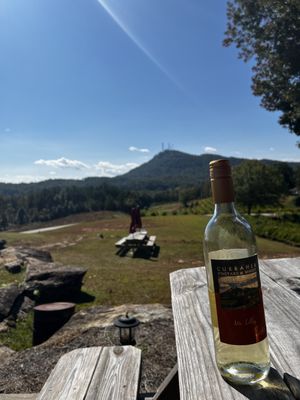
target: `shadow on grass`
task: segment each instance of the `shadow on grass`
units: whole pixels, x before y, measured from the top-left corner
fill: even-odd
[[[37,299],[35,299],[35,306],[43,304],[51,303],[56,302],[72,302],[76,304],[80,304],[93,302],[95,300],[95,296],[92,295],[86,292],[80,291],[79,293],[69,292],[66,291],[64,294],[60,294],[56,296],[52,294],[51,296],[47,295],[43,295],[41,296]]]
[[[150,261],[157,261],[158,258],[160,253],[160,246],[155,245],[155,246],[149,248],[145,247],[141,247],[134,250],[130,248],[126,247],[124,247],[120,249],[115,254],[121,257],[125,257],[126,256],[136,258],[146,259]]]
[[[86,292],[81,291],[79,294],[74,300],[77,304],[87,303],[92,302],[95,300],[95,296],[92,295]]]
[[[160,246],[154,246],[153,248],[149,248],[149,249],[143,247],[136,250],[133,255],[134,258],[140,258],[155,262],[158,259],[160,251]]]

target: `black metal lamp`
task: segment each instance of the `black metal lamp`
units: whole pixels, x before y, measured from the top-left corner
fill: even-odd
[[[120,337],[120,341],[121,345],[133,345],[133,347],[136,343],[135,338],[136,327],[140,324],[140,322],[137,318],[133,317],[130,317],[127,312],[125,316],[121,316],[117,319],[114,322],[114,326],[118,327],[119,329]]]

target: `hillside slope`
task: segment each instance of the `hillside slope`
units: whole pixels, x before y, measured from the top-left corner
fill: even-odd
[[[211,154],[193,155],[178,151],[172,150],[167,150],[157,154],[149,161],[123,175],[112,178],[104,177],[91,177],[81,180],[71,180],[63,179],[49,180],[35,183],[21,184],[0,183],[0,195],[11,195],[46,189],[77,186],[75,187],[96,187],[104,184],[121,186],[130,189],[153,190],[163,190],[180,186],[181,187],[199,184],[209,178],[209,162],[216,159],[227,158],[233,167],[239,164],[245,160],[244,158],[226,157],[215,154]],[[300,168],[300,162],[288,162],[287,164],[293,168]],[[275,160],[260,160],[267,164],[280,162]]]

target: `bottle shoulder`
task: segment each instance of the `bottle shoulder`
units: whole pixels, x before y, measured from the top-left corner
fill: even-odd
[[[251,226],[246,219],[242,217],[238,212],[233,214],[217,214],[212,216],[205,229],[204,238],[205,241],[211,241],[219,239],[221,236],[224,240],[226,236],[237,237],[241,240],[255,242],[255,237]]]

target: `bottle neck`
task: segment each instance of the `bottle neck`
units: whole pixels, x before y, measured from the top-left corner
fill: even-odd
[[[211,179],[212,196],[215,204],[226,204],[233,203],[234,201],[234,194],[232,178],[229,174],[227,176],[215,178],[213,176]]]
[[[216,203],[215,206],[214,211],[214,215],[224,214],[228,214],[235,215],[237,214],[237,210],[236,210],[234,202],[228,202],[224,203]]]

